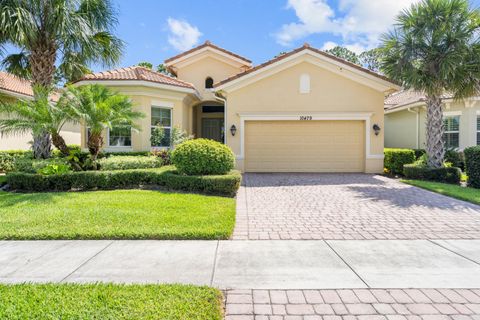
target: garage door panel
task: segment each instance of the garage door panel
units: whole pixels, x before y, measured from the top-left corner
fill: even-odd
[[[245,170],[251,172],[364,172],[364,122],[358,121],[247,121],[245,128]]]

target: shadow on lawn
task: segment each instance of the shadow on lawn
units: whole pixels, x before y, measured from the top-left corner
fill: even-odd
[[[5,207],[13,206],[21,204],[31,204],[35,205],[48,204],[56,198],[62,196],[63,193],[55,193],[57,194],[49,193],[24,193],[4,192],[0,192],[0,208]]]

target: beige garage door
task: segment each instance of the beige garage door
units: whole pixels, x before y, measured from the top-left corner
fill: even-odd
[[[245,127],[245,171],[250,172],[364,172],[364,146],[365,134],[363,121],[247,121]]]

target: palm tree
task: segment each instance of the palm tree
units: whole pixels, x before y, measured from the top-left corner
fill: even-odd
[[[55,75],[72,80],[81,76],[88,70],[86,66],[90,63],[96,63],[101,62],[104,66],[109,67],[117,63],[122,55],[123,42],[113,35],[112,31],[117,22],[116,15],[110,0],[0,0],[0,45],[11,44],[19,48],[20,52],[5,58],[4,65],[7,70],[21,76],[29,76],[32,81],[34,87],[53,88]],[[36,145],[48,144],[49,138],[47,132],[37,132],[34,140],[45,139],[43,143],[36,142]],[[36,157],[47,157],[46,148],[38,149],[34,146],[34,153]],[[40,95],[35,93],[35,99]]]
[[[89,129],[89,133],[87,145],[93,161],[95,161],[104,144],[103,137],[104,130],[114,128],[140,130],[139,126],[134,123],[134,120],[144,117],[144,113],[132,111],[132,102],[127,96],[116,93],[101,85],[89,85],[78,87],[71,87],[67,88],[69,97],[65,102],[73,110],[74,116],[78,120]]]
[[[397,23],[392,31],[384,37],[382,50],[384,55],[381,64],[382,71],[391,78],[398,81],[407,89],[414,89],[425,93],[427,98],[427,114],[426,149],[428,157],[428,166],[436,168],[443,166],[445,153],[443,119],[441,101],[442,94],[448,92],[454,95],[455,99],[462,99],[476,94],[480,88],[480,13],[478,9],[471,9],[467,0],[424,0],[403,11],[397,18]]]
[[[70,112],[67,105],[52,102],[49,97],[49,90],[42,88],[36,88],[37,96],[36,100],[19,100],[13,103],[5,101],[0,102],[0,113],[6,115],[5,119],[0,119],[0,134],[6,135],[24,134],[30,132],[35,136],[47,132],[52,140],[53,145],[61,151],[63,155],[68,156],[69,150],[60,132],[67,122],[75,122],[72,112]],[[43,151],[40,154],[50,154],[50,143],[43,144],[44,139],[34,141],[34,143],[43,143],[34,147]]]

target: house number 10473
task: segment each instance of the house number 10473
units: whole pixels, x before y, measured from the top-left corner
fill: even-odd
[[[300,120],[309,121],[307,120],[311,120],[314,118],[311,116],[300,116]]]

